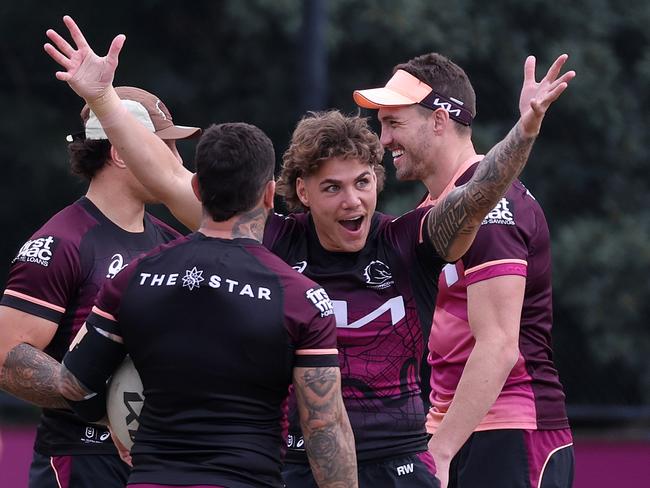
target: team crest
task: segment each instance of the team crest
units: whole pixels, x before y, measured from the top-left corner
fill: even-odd
[[[379,260],[372,260],[366,267],[364,271],[364,275],[367,285],[371,288],[379,290],[387,288],[393,285],[394,282],[390,268],[386,264]]]

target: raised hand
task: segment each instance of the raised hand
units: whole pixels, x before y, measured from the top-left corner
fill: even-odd
[[[107,90],[111,86],[118,63],[118,57],[126,39],[123,34],[116,36],[113,40],[106,56],[100,57],[92,50],[81,31],[73,19],[65,15],[62,20],[68,29],[76,48],[72,47],[62,36],[52,29],[48,29],[46,33],[52,44],[46,43],[43,50],[66,71],[56,71],[56,78],[62,81],[66,81],[77,94],[88,102],[101,99]]]
[[[542,80],[538,82],[535,79],[536,60],[534,56],[530,56],[526,59],[524,67],[524,80],[520,96],[519,106],[523,130],[526,135],[533,136],[538,135],[545,114],[550,105],[562,94],[576,74],[574,71],[569,71],[559,76],[562,68],[568,58],[567,54],[563,54],[555,60]]]

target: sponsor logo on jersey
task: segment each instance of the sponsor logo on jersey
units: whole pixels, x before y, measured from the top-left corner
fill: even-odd
[[[222,277],[218,275],[212,275],[206,278],[203,275],[204,271],[194,267],[190,270],[185,270],[185,275],[180,278],[180,282],[184,288],[191,290],[196,288],[200,288],[203,282],[207,282],[207,286],[213,289],[220,289],[226,292],[261,300],[271,300],[271,289],[266,287],[256,285],[247,283],[242,283],[237,280]],[[180,273],[160,273],[139,272],[139,286],[157,287],[164,286],[176,286],[179,282]]]
[[[333,306],[327,294],[323,288],[310,288],[306,293],[306,298],[317,308],[320,313],[320,317],[324,317],[334,314]]]
[[[455,264],[451,263],[452,264],[447,264],[443,267],[442,272],[445,278],[446,283],[447,287],[450,287],[456,283],[459,279],[458,271]]]
[[[203,274],[203,270],[197,270],[196,266],[189,270],[185,270],[185,275],[182,279],[182,286],[192,290],[195,288],[200,288],[200,284],[204,281]]]
[[[393,285],[394,282],[390,268],[386,264],[379,260],[373,260],[368,264],[364,270],[364,276],[368,287],[379,290],[387,288]]]
[[[364,316],[350,323],[348,315],[348,302],[341,300],[333,300],[332,303],[334,308],[334,312],[336,320],[336,326],[340,328],[357,329],[369,324],[387,312],[390,312],[391,324],[396,326],[405,316],[405,304],[402,296],[397,296],[388,300],[381,305]]]
[[[486,217],[483,221],[482,225],[490,224],[511,225],[515,225],[512,203],[510,202],[504,197],[497,204],[494,208]]]
[[[112,279],[124,268],[129,264],[124,264],[124,260],[122,254],[117,253],[112,256],[111,261],[109,265],[108,272],[106,278]]]
[[[307,266],[307,261],[300,261],[298,262],[292,266],[292,269],[302,274]]]
[[[12,261],[12,264],[18,261],[38,264],[45,267],[48,267],[52,258],[54,249],[58,240],[52,236],[48,236],[26,241],[22,246],[15,257]]]
[[[85,444],[100,444],[104,442],[110,438],[110,432],[103,429],[99,430],[91,426],[87,426],[84,428],[84,432],[80,439],[81,442]]]

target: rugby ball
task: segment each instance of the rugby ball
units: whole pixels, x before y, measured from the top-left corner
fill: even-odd
[[[140,376],[133,364],[131,358],[127,355],[123,362],[115,372],[109,382],[107,390],[107,413],[112,433],[129,451],[133,445],[134,437],[139,425],[139,418],[144,401],[143,386]]]

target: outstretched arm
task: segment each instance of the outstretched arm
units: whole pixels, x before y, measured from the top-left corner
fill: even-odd
[[[305,446],[315,480],[320,488],[354,488],[358,487],[355,442],[347,414],[342,402],[340,372],[338,367],[303,368],[305,367],[294,368],[293,380],[302,430],[305,441]]]
[[[79,28],[71,17],[65,16],[63,20],[71,35],[75,48],[55,31],[50,29],[45,33],[51,42],[44,45],[44,49],[64,70],[56,73],[56,78],[67,83],[78,95],[84,99],[101,123],[110,141],[142,184],[156,197],[167,206],[178,219],[190,229],[198,228],[201,216],[201,206],[191,189],[191,182],[192,173],[182,166],[164,142],[143,126],[125,110],[112,84],[120,52],[127,37],[121,34],[114,38],[106,56],[100,57],[94,53]]]
[[[521,117],[505,138],[490,150],[479,164],[472,178],[464,185],[453,190],[429,213],[426,223],[431,240],[439,255],[449,261],[455,261],[465,253],[471,244],[486,214],[495,206],[525,165],[534,142],[540,130],[543,119],[550,105],[559,98],[575,75],[573,70],[560,75],[561,68],[569,57],[565,54],[557,58],[541,81],[535,82],[535,58],[531,55],[526,60],[524,70],[524,80],[519,103]]]

